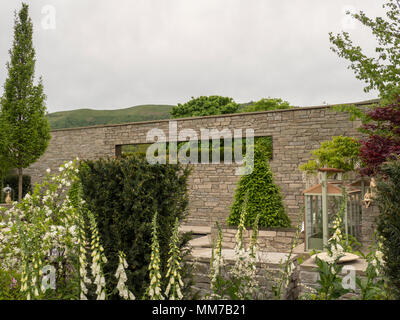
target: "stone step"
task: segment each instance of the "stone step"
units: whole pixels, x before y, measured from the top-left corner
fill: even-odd
[[[179,229],[182,232],[191,232],[194,234],[205,234],[203,235],[211,234],[211,227],[205,226],[199,226],[183,225],[185,226],[180,226]]]
[[[206,236],[204,236],[191,240],[189,243],[192,248],[210,248],[211,246],[210,242],[209,237],[207,234]]]

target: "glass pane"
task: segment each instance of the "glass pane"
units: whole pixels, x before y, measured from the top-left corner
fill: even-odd
[[[308,250],[316,249],[317,250],[323,250],[323,244],[322,221],[322,196],[307,196],[306,198],[308,202],[307,205],[308,212],[307,213],[307,230]]]

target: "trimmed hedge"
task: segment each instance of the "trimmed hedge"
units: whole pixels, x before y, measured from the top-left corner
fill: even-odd
[[[237,226],[239,223],[240,215],[247,196],[247,217],[245,223],[246,226],[252,226],[258,213],[260,213],[259,222],[259,226],[266,227],[289,227],[291,223],[285,211],[279,187],[273,183],[273,175],[269,166],[269,159],[271,158],[272,146],[272,140],[264,138],[256,141],[254,151],[254,169],[251,174],[242,176],[239,181],[235,194],[234,202],[231,208],[231,213],[227,220],[228,224]]]
[[[168,247],[176,217],[181,221],[185,216],[188,203],[187,180],[190,170],[179,165],[149,165],[145,159],[137,157],[130,157],[122,159],[112,159],[81,162],[80,175],[83,188],[83,197],[89,208],[96,216],[100,236],[108,262],[105,266],[105,270],[108,292],[116,287],[117,281],[114,275],[118,265],[118,251],[123,249],[129,266],[127,272],[128,279],[127,284],[137,298],[141,298],[149,284],[148,271],[151,249],[151,223],[154,212],[158,212],[159,235],[162,271],[164,273],[166,269],[168,254]],[[186,234],[182,239],[181,245],[182,249],[188,242],[190,235]],[[118,300],[118,295],[114,293],[110,298]]]
[[[381,171],[383,174],[378,181],[377,186],[377,198],[375,202],[379,206],[380,214],[378,221],[378,235],[382,237],[382,248],[384,263],[384,271],[389,280],[390,287],[395,299],[400,299],[400,192],[400,156],[396,160],[388,162],[381,166]]]

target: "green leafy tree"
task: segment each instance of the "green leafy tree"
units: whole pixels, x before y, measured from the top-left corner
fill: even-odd
[[[252,173],[241,177],[236,190],[234,202],[231,208],[231,212],[228,218],[228,224],[233,225],[239,225],[242,209],[247,200],[246,210],[247,210],[245,226],[252,226],[259,213],[259,226],[266,227],[290,227],[290,220],[285,211],[279,187],[273,183],[273,175],[269,166],[269,160],[271,156],[271,139],[260,139],[255,143],[254,152],[254,169]]]
[[[243,108],[241,112],[249,112],[264,111],[268,111],[286,109],[292,108],[294,107],[290,105],[290,103],[279,98],[264,98],[260,100]]]
[[[46,117],[45,97],[41,78],[36,86],[34,84],[35,52],[32,42],[33,27],[31,19],[28,14],[28,5],[22,3],[22,8],[15,17],[14,38],[12,49],[10,51],[10,62],[7,63],[8,75],[4,87],[4,94],[1,100],[0,127],[0,141],[3,141],[1,152],[5,158],[6,162],[18,169],[19,180],[18,189],[18,197],[21,201],[22,193],[22,182],[23,168],[26,168],[33,163],[43,154],[47,147],[50,139],[50,130],[48,121]]]
[[[329,141],[322,142],[320,148],[312,151],[312,159],[298,168],[303,171],[312,174],[316,173],[319,168],[326,167],[341,169],[346,172],[353,171],[359,159],[360,149],[360,143],[351,137],[339,136],[335,136]]]
[[[399,88],[400,76],[399,68],[400,60],[400,5],[398,0],[390,0],[382,6],[386,9],[386,20],[380,16],[374,19],[367,17],[363,11],[353,14],[347,13],[357,20],[363,25],[369,28],[376,39],[378,44],[375,50],[376,56],[371,57],[367,56],[361,47],[354,44],[350,37],[349,33],[345,32],[335,35],[329,33],[332,51],[336,53],[350,62],[349,68],[353,70],[357,79],[364,81],[367,85],[364,89],[365,93],[374,90],[378,90],[381,98],[385,100],[391,100],[396,95],[400,93],[400,86]]]
[[[232,98],[219,96],[213,95],[215,96],[201,96],[197,98],[192,97],[192,99],[187,102],[183,104],[179,104],[171,109],[171,114],[173,118],[193,117],[198,116],[203,116],[225,114],[236,113],[239,108],[239,104],[236,103]]]

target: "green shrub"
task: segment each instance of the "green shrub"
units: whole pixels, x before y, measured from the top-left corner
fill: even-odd
[[[267,111],[278,110],[294,108],[290,104],[290,103],[279,98],[264,98],[252,104],[250,104],[244,107],[240,112],[248,112]]]
[[[315,174],[320,167],[327,167],[341,169],[346,172],[354,170],[359,159],[360,149],[360,145],[358,141],[352,137],[336,136],[329,141],[322,142],[320,148],[312,151],[312,159],[298,168],[310,174]]]
[[[0,300],[21,300],[24,298],[23,295],[20,290],[20,275],[15,272],[8,271],[2,270],[0,267]]]
[[[179,104],[171,109],[171,114],[173,118],[204,116],[235,113],[239,110],[239,105],[233,99],[229,97],[215,96],[201,96],[196,98],[192,97],[192,99],[183,104]]]
[[[386,178],[379,180],[377,186],[378,194],[376,202],[379,207],[380,213],[378,224],[378,234],[383,237],[382,240],[382,248],[384,263],[384,271],[389,280],[389,283],[393,290],[394,298],[396,299],[400,299],[400,192],[400,157],[396,160],[388,163],[382,166],[382,171]]]
[[[149,282],[148,266],[150,261],[151,247],[151,223],[154,213],[158,213],[159,234],[162,274],[166,271],[170,239],[176,217],[181,221],[185,216],[188,202],[187,185],[187,180],[190,170],[179,165],[149,165],[145,159],[137,157],[129,157],[122,159],[112,159],[82,162],[79,174],[83,184],[83,197],[87,203],[89,209],[95,214],[98,225],[99,234],[108,262],[104,268],[108,292],[115,288],[117,281],[114,275],[118,265],[118,251],[124,251],[129,266],[126,273],[128,278],[127,282],[128,288],[134,292],[137,297],[142,297]],[[190,238],[188,234],[181,239],[180,248],[182,249]],[[185,266],[183,272],[186,279],[190,278],[188,271],[189,266]],[[182,292],[188,294],[188,285]],[[117,298],[117,293],[109,298]]]
[[[245,225],[250,227],[254,222],[258,213],[260,214],[259,221],[259,226],[266,227],[290,227],[290,220],[285,211],[282,200],[279,187],[273,183],[273,175],[269,166],[269,160],[272,154],[272,142],[269,137],[265,137],[256,141],[254,151],[254,169],[251,174],[242,176],[238,183],[235,193],[235,198],[232,206],[230,215],[227,221],[229,225],[238,225],[239,223],[242,207],[245,202],[246,197],[248,197],[247,204],[247,213]]]

